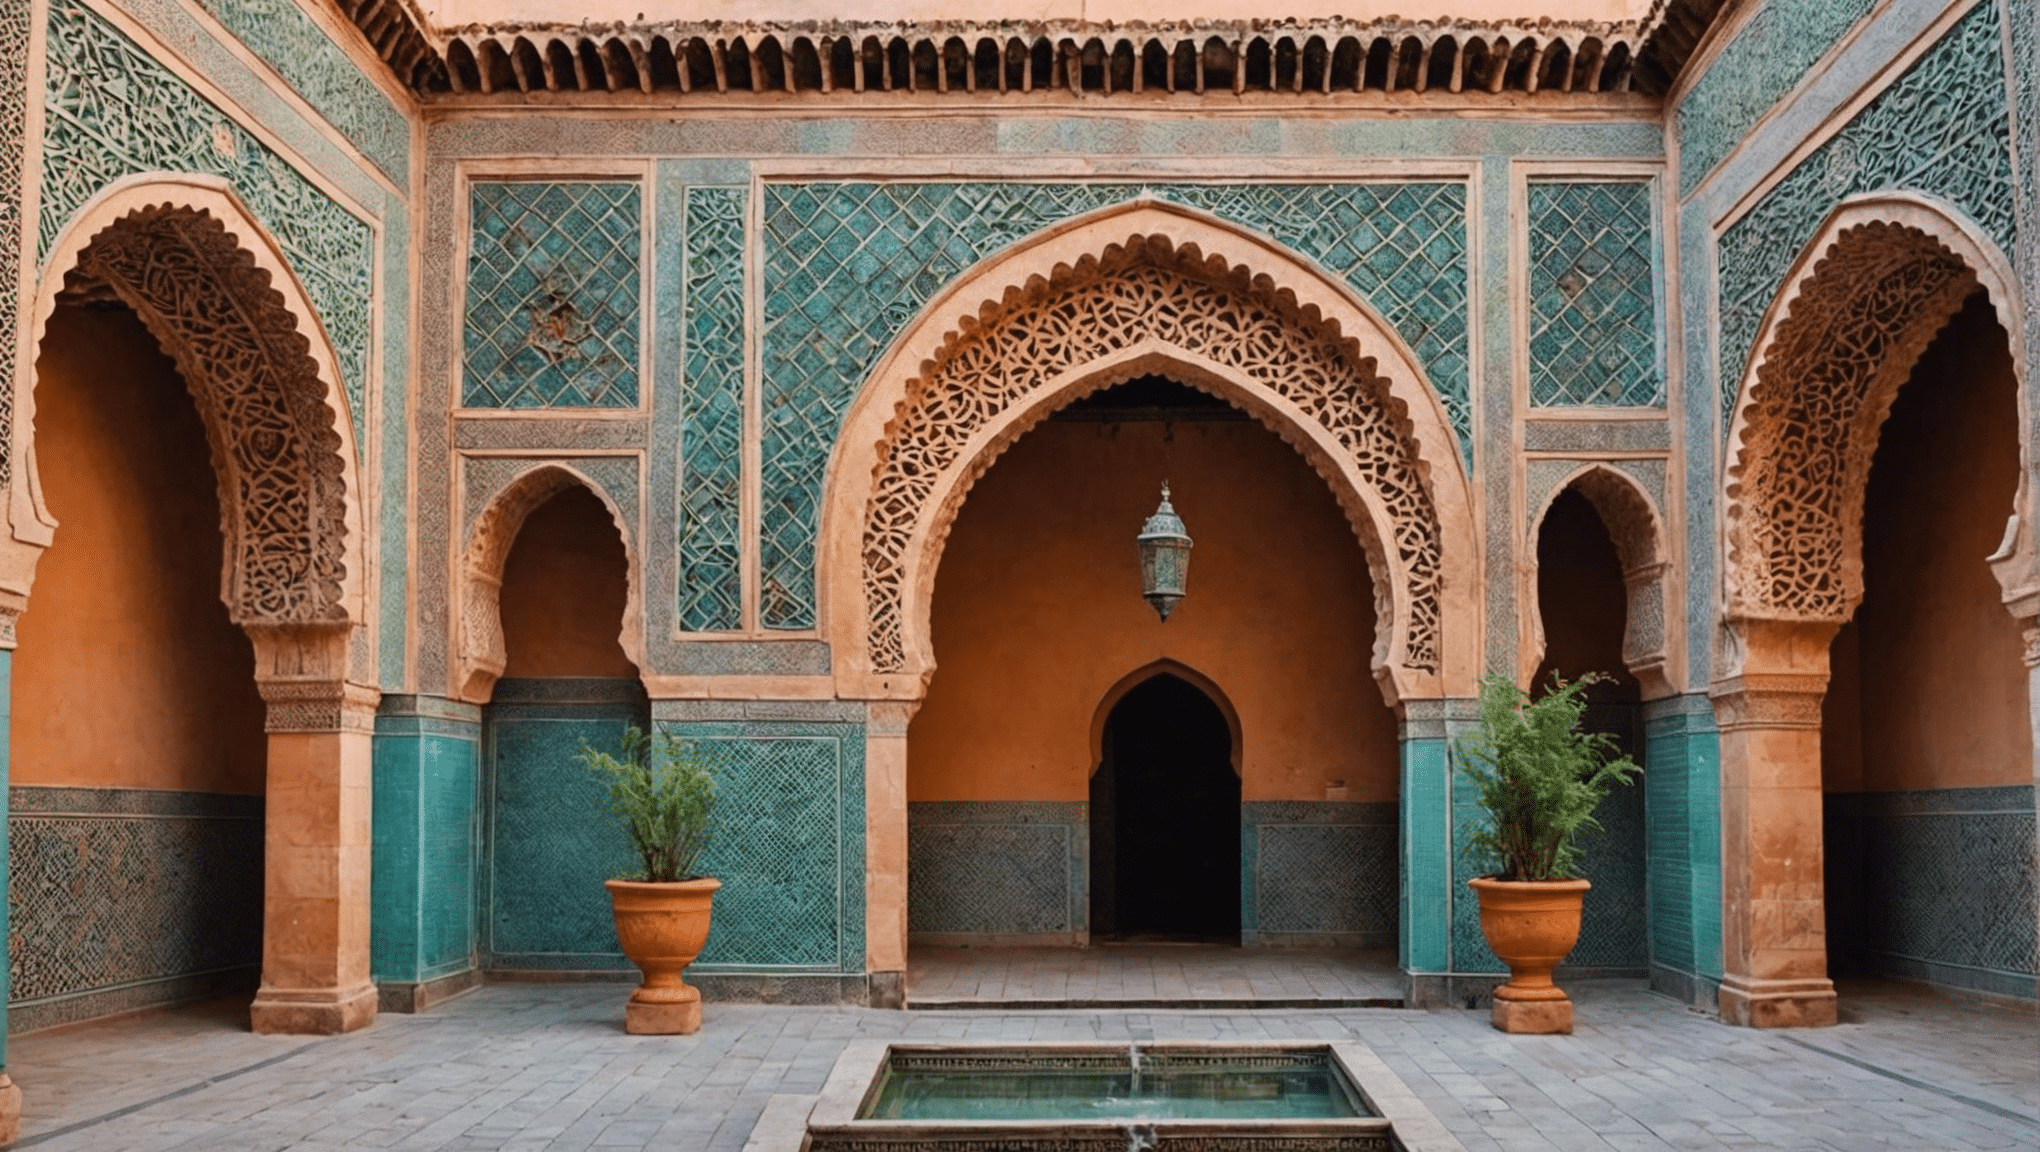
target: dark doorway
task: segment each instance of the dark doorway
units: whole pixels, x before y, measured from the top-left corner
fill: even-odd
[[[1091,781],[1091,929],[1093,937],[1237,941],[1240,933],[1240,781],[1231,764],[1232,732],[1224,713],[1207,695],[1181,678],[1162,672],[1132,689],[1113,707],[1104,727],[1102,761]]]

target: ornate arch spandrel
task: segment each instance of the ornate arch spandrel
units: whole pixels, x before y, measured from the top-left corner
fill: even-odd
[[[970,486],[1006,446],[1056,408],[1092,390],[1156,370],[1237,403],[1296,447],[1331,485],[1362,540],[1379,596],[1375,668],[1389,701],[1470,690],[1477,673],[1478,597],[1470,490],[1449,424],[1407,346],[1347,290],[1281,247],[1191,210],[1145,200],[1068,222],[976,267],[940,296],[896,343],[852,406],[832,464],[824,518],[825,619],[841,692],[867,698],[919,696],[935,664],[927,633],[933,579],[948,527]]]
[[[1673,619],[1669,583],[1669,548],[1662,520],[1650,496],[1634,478],[1610,465],[1597,463],[1580,467],[1558,485],[1533,520],[1527,553],[1531,558],[1527,586],[1534,597],[1537,585],[1536,538],[1553,501],[1567,490],[1579,492],[1593,507],[1614,546],[1625,586],[1625,627],[1621,654],[1625,667],[1638,680],[1644,699],[1657,699],[1677,693],[1669,655]],[[1523,657],[1526,678],[1542,661],[1546,642],[1540,610],[1525,613],[1530,622],[1532,639]]]
[[[219,482],[223,541],[222,597],[232,618],[259,641],[289,627],[343,633],[366,621],[359,462],[335,356],[316,314],[274,242],[221,181],[202,176],[131,177],[106,189],[75,217],[52,247],[35,303],[33,331],[38,347],[61,294],[85,288],[110,294],[132,309],[178,367],[202,418]],[[34,456],[33,382],[15,405],[15,439],[25,465],[17,468],[9,505],[15,543],[32,557],[9,574],[5,591],[27,596],[35,555],[51,541],[56,522],[41,503]],[[305,670],[270,672],[302,678]]]
[[[555,463],[542,463],[518,475],[493,494],[472,528],[461,564],[456,645],[455,694],[459,699],[478,704],[487,703],[507,664],[507,650],[501,623],[500,596],[505,564],[529,515],[564,490],[577,486],[589,490],[608,511],[622,541],[626,557],[626,602],[618,640],[625,654],[641,671],[644,667],[641,591],[636,547],[625,516],[601,486],[574,469]]]
[[[1852,200],[1836,212],[1805,252],[1766,318],[1732,423],[1724,502],[1724,620],[1839,625],[1862,599],[1861,536],[1865,488],[1882,425],[1922,353],[1976,290],[1986,290],[2012,343],[2014,362],[2022,364],[2019,330],[2017,288],[2004,257],[1954,210],[1922,196]],[[1734,664],[1741,647],[1731,641],[1725,652]],[[2026,402],[2021,392],[2021,424],[2026,424]]]

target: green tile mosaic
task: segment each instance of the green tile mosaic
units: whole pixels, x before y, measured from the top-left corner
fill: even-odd
[[[1676,116],[1682,196],[1691,193],[1779,99],[1798,84],[1809,68],[1875,7],[1877,0],[1768,0],[1721,50],[1680,103]]]
[[[399,186],[409,184],[410,125],[406,116],[294,0],[199,0],[205,9],[275,71],[277,75],[352,142]]]
[[[973,263],[1057,221],[1146,193],[1201,209],[1263,232],[1315,260],[1374,305],[1414,349],[1469,452],[1466,188],[1459,182],[1397,183],[1216,185],[852,183],[767,185],[763,196],[766,292],[763,325],[763,429],[760,620],[768,628],[805,629],[815,625],[814,554],[821,486],[843,413],[882,352],[926,302]]]
[[[365,435],[364,399],[371,338],[376,265],[373,228],[340,205],[228,115],[202,97],[104,19],[76,0],[51,0],[49,17],[38,259],[45,258],[62,229],[88,200],[118,178],[153,171],[188,172],[224,178],[278,243],[316,309],[335,350],[359,440]]]
[[[478,949],[476,896],[479,853],[477,790],[479,728],[384,717],[373,742],[374,786],[371,937],[372,971],[377,979],[409,982],[432,979],[473,967]],[[433,730],[465,727],[465,735]]]
[[[635,407],[639,394],[642,192],[638,182],[542,182],[483,180],[470,185],[470,233],[464,324],[462,405],[476,408]]]
[[[667,722],[662,725],[706,757],[717,780],[716,831],[701,862],[702,870],[722,880],[711,935],[698,964],[703,971],[799,970],[856,973],[864,969],[864,731],[853,723],[757,722]]]
[[[1449,771],[1446,741],[1442,738],[1405,738],[1401,743],[1400,817],[1401,901],[1398,927],[1400,967],[1411,972],[1444,972],[1450,969],[1452,881],[1449,859]]]
[[[1652,208],[1652,183],[1630,182],[1532,183],[1529,187],[1530,394],[1533,405],[1660,406],[1665,393],[1654,251],[1657,245]]]
[[[691,186],[685,190],[684,341],[679,488],[681,495],[677,618],[683,631],[733,631],[743,626],[741,515],[745,331],[744,262],[747,189]]]
[[[1966,214],[2007,253],[2013,252],[2015,210],[1998,6],[1985,1],[1976,7],[1832,138],[1815,150],[1723,235],[1718,254],[1720,293],[1720,401],[1725,437],[1762,318],[1783,285],[1783,277],[1840,199],[1855,193],[1905,188],[1941,196]]]

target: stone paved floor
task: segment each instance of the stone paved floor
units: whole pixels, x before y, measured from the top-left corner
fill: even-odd
[[[493,985],[417,1017],[385,1016],[362,1034],[319,1040],[249,1035],[236,1004],[203,1005],[14,1039],[9,1068],[26,1092],[25,1145],[47,1150],[206,1149],[741,1149],[768,1102],[817,1093],[843,1043],[858,1036],[977,1039],[1359,1038],[1373,1048],[1474,1152],[1676,1149],[1960,1150],[2040,1147],[2040,1033],[2031,1010],[1977,1009],[1893,985],[1846,989],[1847,1022],[1836,1028],[1785,1033],[1732,1029],[1627,982],[1577,983],[1578,1031],[1571,1037],[1508,1037],[1491,1031],[1482,1012],[1365,1009],[1220,1011],[891,1011],[711,1004],[705,1029],[693,1038],[628,1037],[621,1032],[621,986]]]
[[[1160,1005],[1210,1007],[1320,1006],[1399,1007],[1405,991],[1393,952],[1272,950],[1166,945],[1110,945],[1088,948],[916,948],[909,954],[908,999],[911,1007],[966,1006],[1019,1003],[1028,1007],[1155,1007]]]

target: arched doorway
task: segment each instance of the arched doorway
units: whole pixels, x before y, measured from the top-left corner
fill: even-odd
[[[2020,624],[2003,609],[1986,559],[1998,543],[2020,482],[2017,383],[2007,339],[1986,296],[1978,291],[1967,301],[1914,364],[1879,434],[1863,500],[1862,602],[1832,642],[1821,732],[1827,952],[1832,977],[1898,977],[2005,995],[2032,996],[2034,921],[2028,858],[2032,743]]]
[[[636,661],[624,644],[633,601],[628,548],[613,508],[575,472],[547,464],[508,484],[481,519],[468,552],[468,581],[469,600],[463,647],[467,694],[482,703],[484,880],[481,967],[498,971],[599,971],[625,968],[606,902],[559,899],[561,893],[591,891],[636,863],[625,838],[602,809],[603,783],[574,760],[584,744],[615,750],[625,727],[650,728],[649,708]]]
[[[1613,735],[1622,752],[1644,765],[1641,686],[1623,657],[1627,617],[1624,572],[1612,535],[1592,501],[1575,486],[1568,486],[1552,501],[1538,530],[1536,545],[1538,605],[1545,643],[1544,657],[1531,681],[1533,695],[1546,691],[1556,677],[1571,680],[1590,674],[1601,679],[1588,687],[1581,729]],[[1615,788],[1595,812],[1601,829],[1581,837],[1582,871],[1593,886],[1587,897],[1580,940],[1566,960],[1570,967],[1640,973],[1649,965],[1645,828],[1645,783]]]
[[[138,446],[167,452],[156,459],[101,460],[73,497],[101,484],[99,508],[81,503],[80,533],[155,515],[179,527],[166,577],[174,587],[211,543],[218,602],[182,623],[233,682],[199,707],[145,707],[147,727],[176,747],[217,737],[243,789],[261,781],[260,986],[249,1013],[256,1031],[330,1033],[362,1027],[376,1015],[376,993],[369,970],[369,818],[372,727],[379,692],[367,683],[366,611],[358,461],[336,359],[304,294],[273,242],[218,180],[168,178],[122,184],[89,204],[55,237],[35,302],[38,363],[63,376],[105,352],[152,361],[145,398],[186,434],[180,449],[175,426],[135,431]],[[17,394],[7,609],[18,610],[41,552],[65,531],[44,501],[39,473],[67,462],[43,459],[35,433],[38,387]],[[58,557],[48,624],[61,630],[63,612],[113,590],[88,586],[126,574],[128,598],[152,596],[157,581],[116,561],[90,572]],[[217,509],[211,535],[189,522],[202,515],[189,495],[106,489],[166,468],[184,485],[211,486]],[[98,394],[82,398],[81,421],[58,433],[49,447],[64,456],[119,422]],[[161,641],[161,624],[128,600],[96,599],[122,640]],[[75,344],[78,306],[100,310],[109,345],[78,356]],[[31,653],[29,693],[64,688]],[[196,771],[166,790],[215,787],[220,769]],[[163,880],[172,862],[140,851],[134,866]],[[211,468],[189,461],[193,410]],[[220,604],[240,640],[205,622]],[[111,803],[101,788],[74,790],[79,804]],[[199,992],[189,981],[172,980],[170,999]],[[59,409],[73,400],[55,380],[49,398]],[[251,764],[253,722],[264,732],[259,759]],[[148,691],[161,703],[179,687],[158,685]],[[150,519],[143,536],[170,529]],[[241,901],[235,922],[254,911]],[[171,404],[180,383],[187,399]]]
[[[1234,732],[1220,706],[1192,683],[1164,671],[1144,681],[1122,695],[1107,714],[1102,737],[1103,757],[1090,782],[1091,938],[1237,942],[1240,932],[1240,781],[1233,764]]]
[[[1835,213],[1800,259],[1764,322],[1733,420],[1724,507],[1727,536],[1724,626],[1712,694],[1721,733],[1723,848],[1723,966],[1718,1007],[1726,1020],[1757,1026],[1829,1024],[1838,1018],[1829,965],[1823,766],[1852,758],[1849,735],[1867,736],[1870,724],[1847,718],[1849,699],[1827,700],[1833,670],[1849,694],[1868,704],[1870,665],[1863,660],[1876,611],[1858,621],[1852,643],[1833,644],[1866,592],[1866,506],[1886,418],[1937,337],[1969,308],[2017,317],[2016,285],[2002,254],[1938,205],[1898,196],[1849,203]],[[2023,507],[2011,492],[1987,494],[1967,472],[1961,515],[1935,516],[1934,531]],[[2031,589],[2029,549],[2022,556],[1991,557],[2008,603]],[[1949,674],[1958,691],[1980,691],[2005,677],[1966,659]],[[1979,597],[1974,586],[1950,600],[1967,613],[2004,612],[1997,597]],[[1966,354],[1982,356],[2009,338],[2002,326],[1991,335],[1972,325]],[[1954,893],[1966,893],[1978,870],[1941,869]],[[1984,556],[1948,567],[1976,575]],[[2013,914],[2031,930],[2031,897]],[[1922,695],[1900,693],[1906,711],[1918,711]],[[1918,601],[1906,626],[1932,618]],[[1962,460],[1988,451],[1964,440]],[[1901,422],[1895,446],[1913,438]]]

